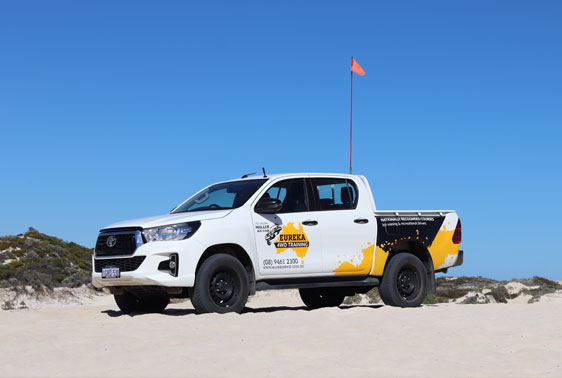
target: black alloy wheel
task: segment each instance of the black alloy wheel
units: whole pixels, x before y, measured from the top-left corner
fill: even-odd
[[[223,270],[223,271],[216,272],[210,280],[209,289],[210,295],[216,305],[227,308],[236,302],[237,297],[240,290],[240,282],[232,271],[227,271]]]
[[[417,272],[414,267],[407,265],[399,271],[396,284],[397,286],[398,292],[401,296],[403,298],[407,300],[414,298],[417,292],[417,289],[420,285],[420,278]]]

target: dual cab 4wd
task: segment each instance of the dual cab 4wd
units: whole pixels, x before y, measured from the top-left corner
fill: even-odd
[[[197,312],[241,312],[249,296],[260,290],[298,288],[304,303],[310,308],[339,306],[346,296],[363,293],[377,286],[385,304],[402,307],[419,306],[427,295],[435,292],[435,273],[462,264],[461,237],[461,223],[456,213],[449,210],[421,211],[377,211],[367,179],[359,175],[325,174],[284,174],[258,178],[252,177],[217,183],[203,189],[178,206],[168,214],[116,223],[101,230],[94,249],[92,282],[97,287],[107,287],[115,296],[116,303],[125,314],[134,311],[162,312],[173,297],[189,297]]]

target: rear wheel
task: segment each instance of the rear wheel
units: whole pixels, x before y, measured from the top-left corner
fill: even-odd
[[[397,307],[417,307],[421,305],[426,295],[426,271],[422,262],[414,255],[407,253],[399,253],[391,259],[388,266],[385,271],[379,290],[381,298],[385,304]]]
[[[325,307],[336,307],[342,304],[345,297],[345,295],[340,289],[336,288],[306,288],[304,289],[299,289],[300,296],[306,306],[311,309],[315,309]]]
[[[230,255],[224,254],[218,254],[210,257],[203,262],[197,274],[194,287],[192,291],[191,300],[192,304],[197,312],[202,313],[207,313],[214,312],[218,313],[241,312],[246,304],[249,293],[249,282],[246,270],[239,260]]]
[[[131,293],[125,291],[122,295],[114,295],[115,301],[121,311],[126,314],[133,312],[143,312],[158,313],[163,312],[169,303],[169,296],[165,295],[156,295],[136,296]]]

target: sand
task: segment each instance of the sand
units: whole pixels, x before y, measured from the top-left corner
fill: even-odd
[[[122,315],[110,296],[103,296],[86,305],[69,304],[65,306],[6,311],[0,311],[0,376],[335,376],[510,376],[562,376],[562,296],[554,295],[537,303],[482,304],[474,305],[444,304],[411,309],[401,309],[375,305],[354,305],[308,311],[303,306],[296,292],[292,291],[263,292],[250,300],[246,314],[219,314],[195,315],[189,302],[170,305],[164,314]]]
[[[106,296],[106,292],[97,291],[91,286],[83,286],[76,288],[67,288],[63,287],[51,289],[44,287],[36,289],[30,286],[21,287],[0,288],[0,307],[4,309],[8,308],[19,309],[27,308],[32,309],[39,309],[47,307],[63,307],[69,305],[77,305],[92,304],[101,296]]]

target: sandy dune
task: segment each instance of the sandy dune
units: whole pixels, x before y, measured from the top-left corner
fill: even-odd
[[[189,303],[173,304],[162,314],[121,315],[110,296],[97,298],[93,304],[42,308],[37,310],[0,311],[0,376],[338,376],[562,376],[562,298],[556,297],[533,304],[520,303],[468,305],[448,304],[411,309],[402,309],[370,305],[358,305],[307,311],[294,291],[260,293],[249,302],[247,312],[241,315],[195,315]]]

